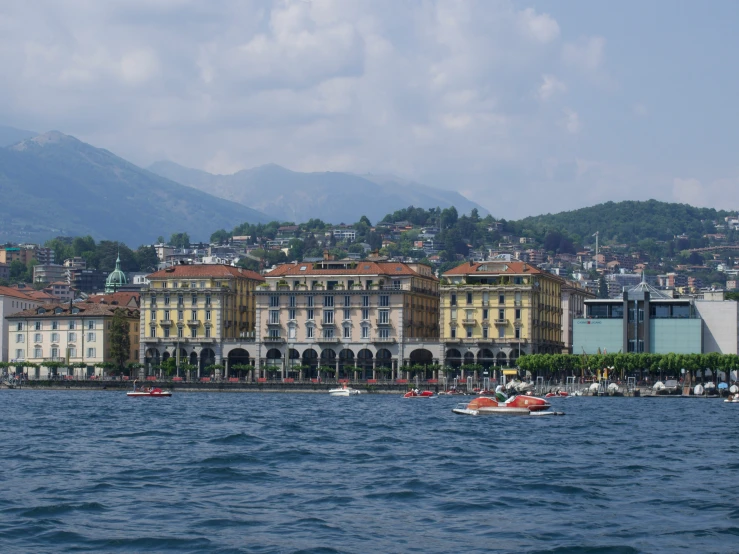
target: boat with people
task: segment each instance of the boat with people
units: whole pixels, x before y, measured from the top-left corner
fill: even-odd
[[[133,392],[127,392],[127,397],[172,397],[172,391],[166,391],[158,387],[144,386],[137,389],[137,380],[134,380],[134,388]]]
[[[544,398],[561,397],[568,397],[569,395],[570,394],[564,391],[558,390],[556,391],[547,393]]]
[[[339,396],[343,397],[359,395],[361,391],[351,388],[344,384],[342,387],[331,389],[328,391],[330,396]]]
[[[729,394],[729,396],[725,399],[724,400],[725,403],[739,403],[739,394]]]
[[[462,403],[451,409],[453,413],[464,415],[527,415],[534,416],[557,415],[564,415],[563,412],[548,411],[551,405],[546,399],[526,394],[512,396],[508,399],[503,388],[499,386],[496,390],[495,397],[479,396],[468,403]]]
[[[434,393],[431,391],[421,391],[418,389],[412,389],[404,394],[403,398],[429,398],[434,397]]]

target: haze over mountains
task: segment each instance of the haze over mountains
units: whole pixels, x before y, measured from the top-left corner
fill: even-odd
[[[300,173],[273,164],[269,164],[228,175],[215,175],[202,171],[181,166],[175,163],[162,161],[152,164],[148,169],[153,172],[184,185],[190,186],[222,198],[247,205],[272,216],[279,221],[303,222],[315,217],[331,223],[354,223],[364,214],[374,223],[393,211],[413,205],[427,209],[437,207],[446,208],[455,206],[460,214],[469,212],[475,207],[483,217],[488,211],[457,192],[438,189],[392,176],[358,175],[340,172]]]
[[[4,204],[4,216],[0,221],[0,241],[41,241],[56,236],[92,235],[96,239],[120,240],[133,245],[153,243],[159,235],[167,237],[176,232],[188,232],[194,240],[208,240],[212,232],[220,227],[231,228],[246,221],[255,223],[270,221],[269,217],[245,206],[224,200],[169,180],[139,167],[103,149],[99,149],[57,131],[26,138],[33,133],[16,130],[3,131],[0,135],[0,144],[21,136],[20,142],[0,148],[0,191]]]

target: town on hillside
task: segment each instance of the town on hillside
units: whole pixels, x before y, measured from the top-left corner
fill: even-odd
[[[347,378],[371,381],[407,379],[415,367],[435,380],[453,370],[460,378],[518,366],[519,357],[533,355],[598,355],[604,353],[738,354],[736,254],[739,250],[739,216],[721,212],[699,215],[682,226],[655,216],[642,228],[619,221],[618,214],[589,228],[554,224],[550,219],[507,221],[476,213],[459,215],[455,208],[427,209],[408,207],[373,223],[364,216],[356,223],[332,225],[314,218],[305,223],[245,224],[214,232],[207,243],[192,242],[185,231],[134,249],[122,243],[82,237],[58,237],[40,244],[6,244],[0,248],[0,364],[32,378],[97,378],[114,375],[168,376],[177,379],[265,380]]]

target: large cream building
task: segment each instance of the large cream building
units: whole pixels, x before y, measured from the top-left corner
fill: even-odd
[[[561,295],[562,279],[524,262],[495,260],[484,262],[466,262],[444,273],[441,288],[441,303],[440,318],[442,355],[446,365],[457,367],[461,365],[479,364],[488,367],[492,365],[515,365],[518,356],[535,353],[562,353],[562,316]]]
[[[179,365],[187,363],[198,367],[198,375],[209,365],[226,363],[228,356],[224,349],[244,343],[254,342],[255,312],[255,302],[254,293],[256,286],[264,281],[263,277],[250,270],[219,264],[176,265],[148,275],[149,285],[141,294],[141,361],[150,370],[152,366],[157,366],[170,357],[179,357]],[[234,360],[240,363],[249,363],[249,357],[245,350],[238,348],[243,355]]]
[[[29,377],[33,379],[47,379],[54,373],[79,377],[102,376],[101,363],[113,361],[110,357],[110,327],[116,311],[120,310],[129,323],[130,347],[129,362],[139,361],[139,310],[113,305],[84,302],[70,305],[50,304],[24,310],[8,316],[10,346],[15,359],[39,366],[30,370]],[[71,364],[86,364],[84,370],[54,369],[44,365],[49,362],[63,362]]]
[[[330,368],[340,376],[375,378],[380,367],[388,376],[397,376],[398,369],[404,365],[439,363],[434,355],[439,334],[438,320],[439,294],[438,280],[427,265],[376,261],[334,260],[326,255],[321,262],[284,264],[265,275],[265,283],[257,288],[258,365],[260,369],[277,368],[284,372],[295,366],[303,366],[302,375],[317,377],[317,367]]]

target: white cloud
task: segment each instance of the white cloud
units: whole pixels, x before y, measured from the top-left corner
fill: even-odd
[[[577,134],[581,129],[581,124],[579,116],[577,112],[569,108],[565,108],[563,112],[565,116],[563,124],[567,131],[572,134]]]
[[[604,60],[605,38],[597,36],[592,37],[584,37],[575,42],[566,43],[563,47],[562,56],[565,63],[583,70],[592,71],[599,69],[602,65]]]
[[[563,93],[567,91],[567,88],[565,84],[554,76],[545,73],[542,77],[542,82],[539,87],[538,92],[538,96],[542,101],[546,101],[558,93]]]
[[[560,31],[558,23],[551,17],[547,14],[538,14],[533,8],[528,8],[518,13],[518,21],[520,26],[527,35],[537,41],[543,43],[547,43],[551,42],[559,37]]]

